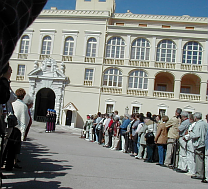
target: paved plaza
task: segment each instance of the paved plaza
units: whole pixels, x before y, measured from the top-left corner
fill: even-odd
[[[8,179],[3,180],[3,189],[71,189],[69,188],[78,189],[84,188],[87,189],[134,189],[138,188],[141,189],[177,189],[207,189],[208,185],[200,183],[200,180],[193,180],[187,175],[175,172],[167,168],[160,167],[154,164],[145,163],[141,160],[137,160],[122,152],[112,151],[94,143],[86,141],[80,138],[81,129],[71,129],[65,126],[57,126],[56,133],[45,133],[44,129],[45,125],[41,123],[34,122],[30,131],[28,141],[23,143],[22,148],[22,153],[19,158],[21,162],[22,169],[16,169],[12,172],[4,172],[4,174],[8,176]]]

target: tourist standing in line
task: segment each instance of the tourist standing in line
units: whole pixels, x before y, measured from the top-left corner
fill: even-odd
[[[168,134],[167,147],[166,156],[164,164],[166,166],[171,168],[174,166],[171,164],[171,160],[174,159],[173,156],[175,152],[173,151],[175,150],[174,147],[176,144],[177,140],[179,137],[179,133],[178,129],[180,122],[180,115],[183,109],[177,108],[175,112],[175,116],[169,120],[166,124],[166,128],[168,128]],[[174,161],[173,163],[175,163]]]
[[[201,181],[204,183],[208,183],[208,114],[206,115],[207,125],[207,132],[205,142],[205,176],[203,180]]]
[[[195,170],[196,171],[195,175],[191,176],[191,178],[196,179],[204,179],[205,167],[204,163],[205,151],[205,140],[207,132],[207,124],[206,122],[202,120],[202,115],[200,112],[196,112],[194,115],[194,119],[196,123],[192,131],[189,133],[192,140],[195,151],[195,161],[196,165]]]
[[[184,111],[182,111],[181,114],[181,123],[178,128],[179,130],[179,143],[180,145],[179,156],[178,169],[176,169],[176,172],[183,173],[184,173],[188,172],[187,155],[187,143],[184,139],[184,137],[186,133],[187,132],[190,125],[190,122],[188,116],[188,112]]]
[[[194,118],[193,114],[190,114],[189,117],[190,125],[188,131],[184,137],[184,141],[185,139],[187,143],[187,160],[188,170],[188,174],[193,175],[195,174],[195,166],[194,151],[194,147],[192,141],[192,139],[190,137],[190,133],[193,129],[196,123],[194,120]]]
[[[22,140],[26,141],[28,133],[32,124],[32,119],[30,109],[32,108],[33,104],[33,99],[30,95],[26,94],[23,100],[26,105],[27,105],[29,117],[30,117],[29,123],[27,127],[25,132],[24,139]]]
[[[163,166],[164,164],[164,162],[166,154],[167,146],[167,136],[168,132],[165,124],[166,124],[169,119],[169,117],[167,116],[163,116],[162,119],[162,124],[161,122],[158,126],[157,133],[155,137],[155,143],[156,143],[158,148],[159,162],[157,165]]]

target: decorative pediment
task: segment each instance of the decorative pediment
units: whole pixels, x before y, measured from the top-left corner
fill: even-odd
[[[75,105],[71,102],[70,102],[62,109],[64,110],[77,111],[78,111],[78,110]]]
[[[115,103],[115,100],[110,99],[106,99],[105,102],[109,103],[112,102],[110,103]]]
[[[184,110],[195,110],[195,108],[191,107],[193,106],[188,105],[184,107]]]
[[[162,104],[158,104],[158,107],[164,108],[168,108],[170,107],[165,104],[161,103]]]
[[[34,70],[31,71],[28,76],[31,80],[33,78],[50,79],[63,80],[67,80],[67,78],[64,73],[64,66],[62,62],[61,69],[61,70],[58,69],[57,64],[55,60],[51,58],[47,58],[41,63],[41,67],[40,68],[37,61],[34,62]]]
[[[139,103],[141,102],[134,100],[136,101],[131,102],[131,104],[143,105],[141,104],[143,103]]]

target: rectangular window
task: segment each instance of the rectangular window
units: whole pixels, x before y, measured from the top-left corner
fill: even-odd
[[[162,28],[170,28],[170,26],[168,25],[162,25]]]
[[[137,107],[133,106],[132,113],[132,114],[139,113],[139,107]]]
[[[107,104],[106,107],[106,113],[110,114],[111,113],[113,112],[113,104]]]
[[[16,80],[24,80],[25,72],[25,65],[18,65],[17,74]]]
[[[167,85],[165,84],[157,84],[157,91],[167,91]]]
[[[139,27],[147,27],[147,24],[139,24]]]
[[[93,71],[95,70],[91,69],[85,69],[85,81],[92,81],[93,79]]]
[[[116,23],[117,26],[124,26],[124,23]]]
[[[194,30],[193,29],[195,28],[193,27],[186,27],[186,29]]]
[[[190,95],[191,91],[191,87],[189,86],[181,86],[181,93],[189,93]]]

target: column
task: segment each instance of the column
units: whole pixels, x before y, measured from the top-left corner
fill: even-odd
[[[148,81],[148,95],[149,97],[153,97],[154,87],[155,78],[149,78]]]
[[[122,78],[122,94],[127,94],[127,91],[128,87],[127,89],[128,83],[128,75],[123,75]]]
[[[202,101],[206,101],[207,85],[207,81],[202,81],[200,87],[200,100]]]
[[[152,38],[151,47],[152,45],[150,56],[150,67],[154,67],[155,62],[156,58],[155,60],[156,54],[156,37],[154,37]]]
[[[130,55],[131,41],[131,35],[127,35],[126,45],[125,52],[125,60],[124,65],[128,65],[129,63]]]
[[[182,39],[179,39],[177,48],[176,59],[176,69],[180,69],[182,61],[182,49],[183,51],[182,43]]]
[[[175,99],[179,99],[180,95],[181,81],[180,79],[176,79],[174,85],[174,97]]]

